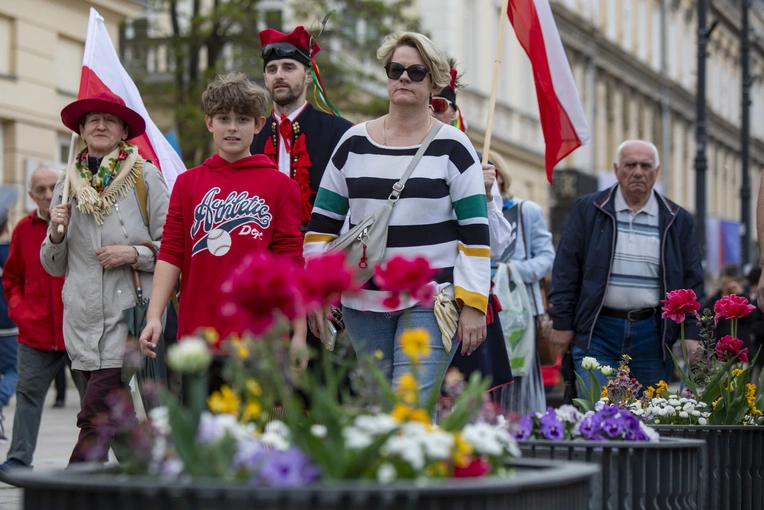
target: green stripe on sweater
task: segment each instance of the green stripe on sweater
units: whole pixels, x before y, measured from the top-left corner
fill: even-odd
[[[348,198],[325,188],[319,188],[314,205],[315,207],[334,213],[341,215],[346,215],[349,208],[349,203]]]
[[[479,217],[487,218],[487,203],[485,195],[474,195],[455,201],[453,205],[458,220],[464,220]]]

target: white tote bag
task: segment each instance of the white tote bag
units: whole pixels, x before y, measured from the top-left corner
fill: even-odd
[[[494,280],[495,284],[494,293],[498,298],[502,308],[499,316],[508,353],[513,376],[526,376],[530,373],[533,356],[533,352],[536,347],[532,316],[525,283],[521,279],[512,262],[498,264]]]

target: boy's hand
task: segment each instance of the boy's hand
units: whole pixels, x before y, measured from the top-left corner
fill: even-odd
[[[146,326],[140,336],[139,341],[141,352],[145,355],[152,358],[156,358],[156,352],[152,349],[155,349],[160,336],[162,333],[162,327],[160,319],[149,319]]]

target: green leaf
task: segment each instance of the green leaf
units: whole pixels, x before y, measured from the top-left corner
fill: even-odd
[[[584,381],[578,373],[579,372],[575,372],[575,375],[578,382],[579,390],[583,395],[584,399],[590,402],[592,402],[591,393]]]
[[[721,368],[708,383],[700,401],[701,401],[709,405],[714,401],[709,401],[709,398],[706,394],[709,388],[713,388],[719,385],[722,378],[726,375],[731,372],[730,370],[731,366],[735,364],[737,359],[737,355],[724,364]],[[698,393],[693,393],[696,395]]]
[[[590,401],[594,404],[601,399],[602,389],[596,377],[590,368],[588,371],[589,381]]]
[[[580,412],[584,413],[595,410],[595,406],[591,401],[584,399],[579,398],[575,398],[573,401],[574,405],[578,408]]]
[[[675,367],[676,368],[685,384],[698,399],[698,393],[697,386],[694,380],[683,370],[674,354],[670,348],[666,344],[666,348],[671,357]],[[691,373],[690,366],[686,367],[688,372]]]

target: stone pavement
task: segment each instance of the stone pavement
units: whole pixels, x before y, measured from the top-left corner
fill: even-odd
[[[33,463],[35,471],[59,470],[65,468],[78,436],[79,430],[76,425],[76,416],[79,411],[80,396],[70,379],[66,396],[66,407],[56,409],[52,408],[55,398],[55,389],[51,387],[46,398],[38,441]],[[0,482],[0,510],[23,510],[23,490]],[[15,411],[15,396],[3,411],[5,418],[4,422],[6,434],[10,441],[12,433],[12,428]],[[9,444],[0,444],[0,462],[5,462]],[[133,392],[137,415],[142,416],[140,400],[136,392]]]

